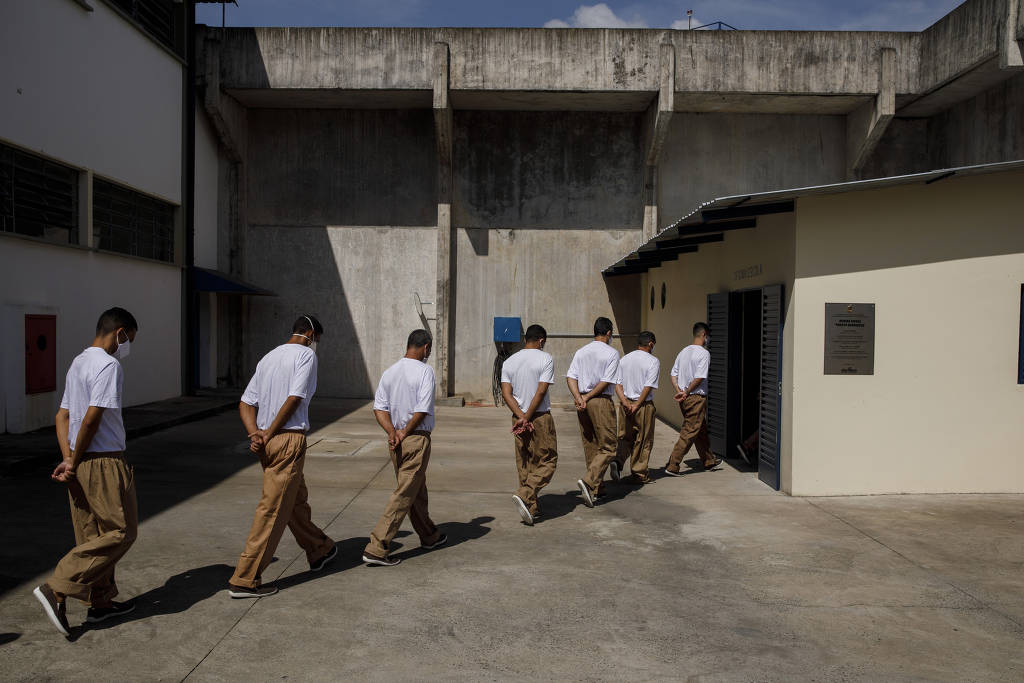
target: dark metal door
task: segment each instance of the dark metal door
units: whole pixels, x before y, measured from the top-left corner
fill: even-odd
[[[717,293],[707,295],[707,322],[710,327],[710,342],[708,348],[710,355],[710,365],[708,375],[708,397],[707,412],[708,430],[712,451],[720,457],[726,457],[729,428],[729,358],[730,320],[729,293]]]
[[[780,447],[783,313],[783,285],[773,285],[762,288],[762,319],[761,372],[758,471],[759,479],[777,491],[780,487],[780,465],[779,461]]]

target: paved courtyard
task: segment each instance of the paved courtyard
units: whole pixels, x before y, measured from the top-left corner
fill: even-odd
[[[142,522],[138,541],[117,569],[123,597],[138,596],[138,610],[121,622],[79,630],[67,641],[49,625],[29,591],[73,542],[65,495],[42,471],[0,479],[4,532],[0,563],[0,678],[6,680],[156,681],[405,680],[1007,681],[1024,680],[1024,495],[901,496],[799,499],[775,493],[734,464],[638,488],[610,486],[610,496],[593,510],[583,506],[574,485],[584,463],[573,411],[555,407],[560,456],[558,473],[540,500],[547,519],[530,529],[521,523],[511,501],[516,479],[507,411],[490,408],[440,408],[428,478],[431,514],[450,538],[448,546],[424,553],[407,521],[399,537],[401,566],[365,567],[358,557],[394,483],[385,443],[366,402],[315,399],[307,474],[315,520],[339,543],[341,555],[327,570],[313,575],[288,532],[264,581],[277,580],[280,594],[256,601],[230,600],[223,591],[244,541],[260,490],[260,471],[233,411],[134,440],[128,446],[135,465]],[[658,424],[653,465],[663,465],[675,436],[670,427]],[[82,622],[86,609],[76,602],[69,609],[72,625]]]

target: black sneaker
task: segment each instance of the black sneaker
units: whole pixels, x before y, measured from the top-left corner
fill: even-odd
[[[613,460],[609,464],[609,470],[610,476],[612,480],[618,482],[620,479],[620,468],[618,462]]]
[[[228,593],[231,598],[239,599],[252,598],[259,598],[273,595],[278,592],[278,588],[274,586],[261,586],[254,588],[243,587],[232,584],[229,584]]]
[[[401,558],[381,557],[364,552],[361,559],[366,563],[371,565],[386,566],[395,566],[401,562]]]
[[[134,601],[121,602],[113,601],[109,607],[90,607],[87,613],[86,622],[93,623],[101,622],[107,619],[125,615],[134,611],[136,606]]]
[[[684,476],[683,473],[678,470],[672,470],[666,465],[663,472],[667,475],[677,477]]]
[[[47,617],[56,628],[65,636],[70,636],[70,628],[67,621],[66,614],[66,606],[64,602],[58,602],[55,593],[48,585],[44,583],[33,590],[33,594],[43,607]]]
[[[334,545],[328,553],[315,562],[310,565],[310,571],[316,572],[320,571],[337,556],[337,545]]]
[[[421,544],[422,549],[430,550],[439,547],[445,544],[448,540],[446,534],[441,533],[436,541],[432,544]]]

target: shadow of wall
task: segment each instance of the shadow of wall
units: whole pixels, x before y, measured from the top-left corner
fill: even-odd
[[[495,348],[492,338],[492,318],[505,315],[520,316],[524,326],[540,323],[552,334],[591,334],[594,317],[602,315],[614,318],[617,332],[625,324],[615,318],[622,310],[614,310],[600,271],[636,246],[642,222],[642,140],[640,115],[619,113],[456,111],[454,138],[455,170],[455,210],[458,281],[455,342],[455,392],[479,400],[490,400]],[[570,401],[564,378],[574,351],[588,339],[550,339],[546,349],[554,356],[556,377],[551,396],[556,401]]]
[[[250,372],[263,353],[284,340],[295,317],[306,310],[319,316],[327,329],[320,350],[320,394],[330,397],[371,397],[380,374],[403,353],[407,334],[422,324],[413,297],[417,291],[423,300],[434,300],[436,245],[436,167],[432,113],[428,110],[253,110],[249,111],[247,275],[251,281],[278,294],[277,298],[254,298],[249,305],[247,362]]]

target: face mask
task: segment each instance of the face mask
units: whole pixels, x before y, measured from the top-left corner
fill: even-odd
[[[129,356],[131,343],[126,334],[126,341],[122,343],[119,339],[119,335],[117,336],[116,341],[118,345],[115,350],[114,357],[121,360]]]
[[[299,336],[311,342],[309,347],[315,354],[317,350],[318,342],[312,337],[311,337],[297,333],[295,333],[295,336]],[[312,321],[308,316],[304,316],[309,323],[311,331],[315,334],[315,327]]]

